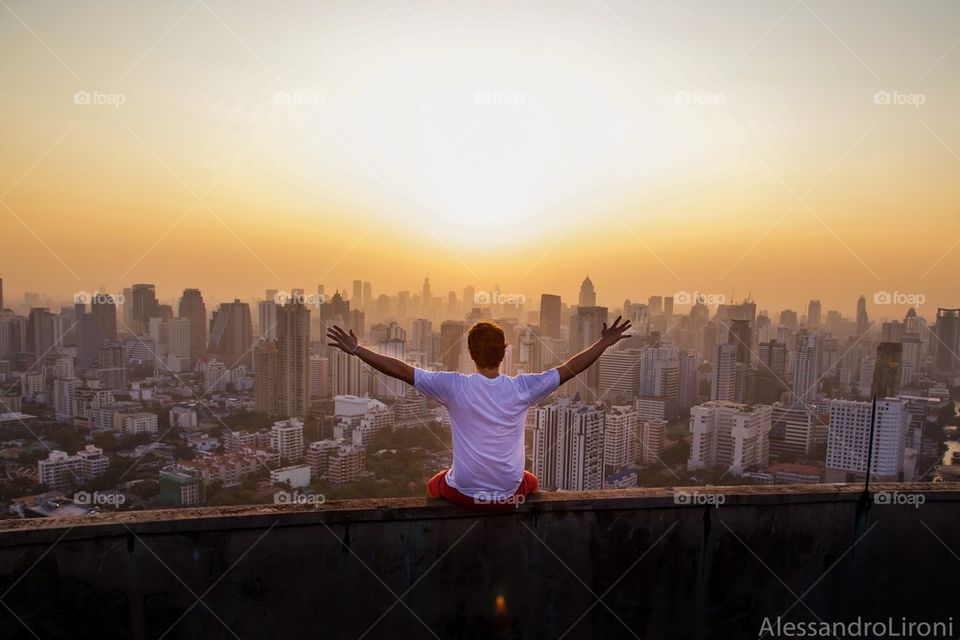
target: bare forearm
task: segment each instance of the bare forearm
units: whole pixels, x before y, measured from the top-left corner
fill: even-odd
[[[398,359],[375,352],[362,346],[358,346],[355,355],[363,361],[378,371],[384,374],[400,380],[410,385],[414,385],[414,370],[412,366]]]
[[[601,338],[591,346],[570,358],[558,367],[561,385],[586,370],[601,356],[608,346]]]

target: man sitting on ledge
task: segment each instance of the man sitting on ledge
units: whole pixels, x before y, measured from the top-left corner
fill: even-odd
[[[362,347],[352,330],[348,333],[335,326],[328,330],[329,344],[357,357],[378,371],[412,385],[422,394],[443,404],[449,412],[453,445],[453,462],[450,469],[439,472],[427,484],[430,496],[440,497],[454,504],[495,510],[512,509],[539,488],[538,478],[525,469],[524,424],[527,410],[595,362],[606,349],[625,337],[631,324],[618,317],[609,328],[604,322],[600,338],[591,346],[556,368],[541,373],[503,376],[498,370],[506,349],[504,331],[494,323],[482,321],[471,327],[468,336],[469,352],[476,366],[476,373],[469,375],[452,372],[430,372]]]

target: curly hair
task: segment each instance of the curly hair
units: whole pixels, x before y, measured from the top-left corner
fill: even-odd
[[[469,330],[468,337],[468,345],[470,356],[479,368],[494,368],[499,366],[504,356],[506,346],[504,330],[494,322],[480,321]]]

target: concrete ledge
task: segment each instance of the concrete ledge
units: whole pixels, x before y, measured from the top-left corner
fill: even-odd
[[[130,531],[140,535],[217,531],[315,525],[469,518],[500,518],[523,514],[643,510],[648,509],[704,509],[703,505],[678,504],[674,497],[678,492],[724,495],[724,508],[739,506],[782,506],[804,504],[857,502],[862,496],[863,486],[859,484],[819,484],[815,485],[772,485],[633,488],[592,492],[542,492],[530,498],[513,512],[495,513],[456,507],[440,499],[426,497],[362,499],[331,501],[319,506],[295,505],[246,505],[100,513],[78,518],[13,519],[0,521],[0,548],[49,543],[59,539],[69,541],[128,535]],[[960,502],[960,483],[882,483],[871,485],[871,492],[923,493],[929,502]]]
[[[5,521],[0,527],[0,638],[140,639],[173,638],[486,638],[661,638],[670,639],[757,638],[765,621],[782,615],[789,621],[911,620],[933,622],[955,618],[956,598],[949,584],[960,563],[952,547],[960,534],[960,484],[877,484],[873,490],[924,495],[923,503],[903,501],[886,506],[862,499],[861,485],[819,485],[655,488],[583,493],[544,493],[508,513],[480,513],[426,498],[337,501],[319,507],[262,505],[99,514],[88,518]],[[679,504],[674,498],[677,492],[723,494],[723,505]]]

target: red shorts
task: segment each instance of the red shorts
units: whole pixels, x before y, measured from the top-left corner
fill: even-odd
[[[526,496],[535,493],[539,490],[539,482],[536,476],[528,471],[524,470],[523,477],[517,491],[509,498],[498,501],[489,501],[478,500],[463,493],[447,484],[445,477],[449,470],[443,470],[430,479],[426,485],[430,496],[442,498],[455,505],[490,511],[508,511],[513,510],[523,503]]]

